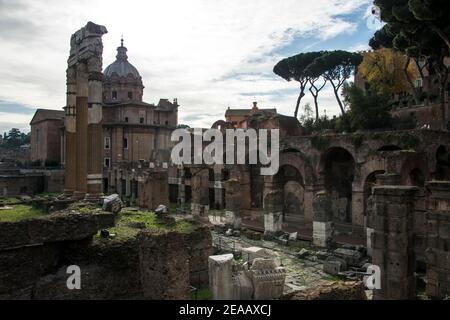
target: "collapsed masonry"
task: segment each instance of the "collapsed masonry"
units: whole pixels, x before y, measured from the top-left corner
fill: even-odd
[[[442,299],[447,297],[450,293],[450,282],[448,277],[450,270],[450,182],[428,182],[425,188],[396,185],[398,176],[391,174],[388,180],[385,174],[378,177],[379,184],[374,187],[368,202],[367,217],[367,253],[372,259],[372,264],[379,266],[381,270],[381,289],[374,291],[374,299],[415,299],[417,295],[417,271],[425,272],[426,293],[428,297]],[[314,244],[319,247],[329,247],[333,242],[333,236],[334,226],[330,219],[329,195],[322,193],[316,196],[315,202],[315,216],[318,221],[314,223]],[[348,265],[358,265],[359,255],[354,263],[334,257],[325,263],[328,272],[336,274]]]
[[[248,253],[248,260],[243,264],[235,262],[233,254],[218,255],[209,257],[209,281],[210,289],[215,300],[259,300],[276,299],[280,298],[283,294],[286,272],[284,268],[277,266],[273,258],[261,258],[263,249],[259,248],[249,248]]]
[[[197,288],[208,285],[208,258],[212,253],[212,241],[209,229],[192,221],[192,231],[184,232],[148,229],[138,223],[130,222],[126,230],[133,230],[134,235],[129,236],[120,227],[116,238],[104,238],[97,236],[99,230],[115,226],[117,216],[100,208],[90,208],[87,213],[83,204],[74,203],[73,207],[41,217],[14,222],[0,222],[0,299],[189,299],[191,285]],[[70,290],[67,286],[68,275],[67,268],[73,265],[79,266],[81,271],[81,290]]]

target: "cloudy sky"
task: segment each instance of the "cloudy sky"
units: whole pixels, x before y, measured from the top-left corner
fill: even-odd
[[[125,40],[130,62],[140,71],[145,87],[144,100],[150,103],[157,102],[159,98],[178,99],[180,106],[180,122],[192,126],[208,126],[223,116],[226,108],[248,108],[256,98],[260,107],[267,108],[276,107],[281,114],[293,115],[297,94],[297,86],[294,82],[288,83],[272,73],[273,66],[282,58],[301,52],[329,49],[361,50],[365,48],[376,27],[367,16],[372,4],[371,0],[156,0],[149,1],[130,0],[0,0],[0,132],[16,127],[29,132],[29,122],[36,108],[61,109],[65,103],[65,72],[71,34],[90,21],[107,26],[109,33],[104,36],[104,67],[113,62],[122,34]],[[327,115],[338,114],[338,107],[328,87],[320,97],[320,106]],[[312,101],[308,96],[303,102]]]

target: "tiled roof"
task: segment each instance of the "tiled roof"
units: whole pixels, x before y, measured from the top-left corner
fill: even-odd
[[[63,110],[42,109],[37,109],[30,123],[31,124],[41,121],[48,120],[60,120],[64,119],[65,113]]]
[[[225,115],[226,116],[243,116],[250,115],[252,111],[252,109],[227,109]],[[258,109],[258,112],[266,114],[276,114],[277,112],[278,111],[274,108],[270,109]]]

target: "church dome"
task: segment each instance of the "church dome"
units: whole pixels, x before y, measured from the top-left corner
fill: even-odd
[[[104,74],[104,78],[111,78],[115,73],[119,77],[127,77],[130,75],[136,79],[142,79],[138,71],[132,64],[128,62],[127,48],[123,46],[123,39],[121,45],[121,46],[117,48],[117,52],[116,61],[111,64],[105,69]]]
[[[127,48],[123,46],[123,38],[121,41],[121,46],[117,48],[117,53],[116,60],[105,69],[103,76],[103,102],[107,104],[113,104],[136,101],[141,102],[143,97],[143,90],[144,88],[141,77],[137,69],[132,64],[128,62]]]

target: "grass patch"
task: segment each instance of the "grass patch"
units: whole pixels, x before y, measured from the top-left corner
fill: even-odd
[[[44,193],[40,193],[35,196],[46,197],[56,197],[60,195],[60,193],[50,192],[42,192]]]
[[[324,280],[331,281],[346,281],[346,278],[344,276],[334,275],[328,275],[328,276],[324,278]]]
[[[9,197],[5,198],[0,198],[0,203],[6,205],[13,205],[22,203],[21,199],[16,197]]]
[[[116,238],[120,240],[132,238],[136,236],[140,230],[147,229],[156,232],[163,232],[170,231],[184,233],[189,233],[193,231],[194,227],[192,223],[186,220],[177,221],[174,225],[166,225],[162,219],[152,212],[140,211],[132,211],[122,210],[117,219],[115,227],[109,229],[110,233],[116,235]],[[98,239],[100,236],[98,233],[97,235]]]
[[[15,204],[11,205],[7,205],[13,208],[5,210],[0,210],[0,222],[10,221],[11,222],[18,221],[26,219],[35,218],[46,215],[46,212],[35,208],[29,205],[19,204]]]
[[[191,296],[190,294],[191,300],[212,300],[213,296],[212,293],[209,288],[202,288],[195,291],[191,292]]]

